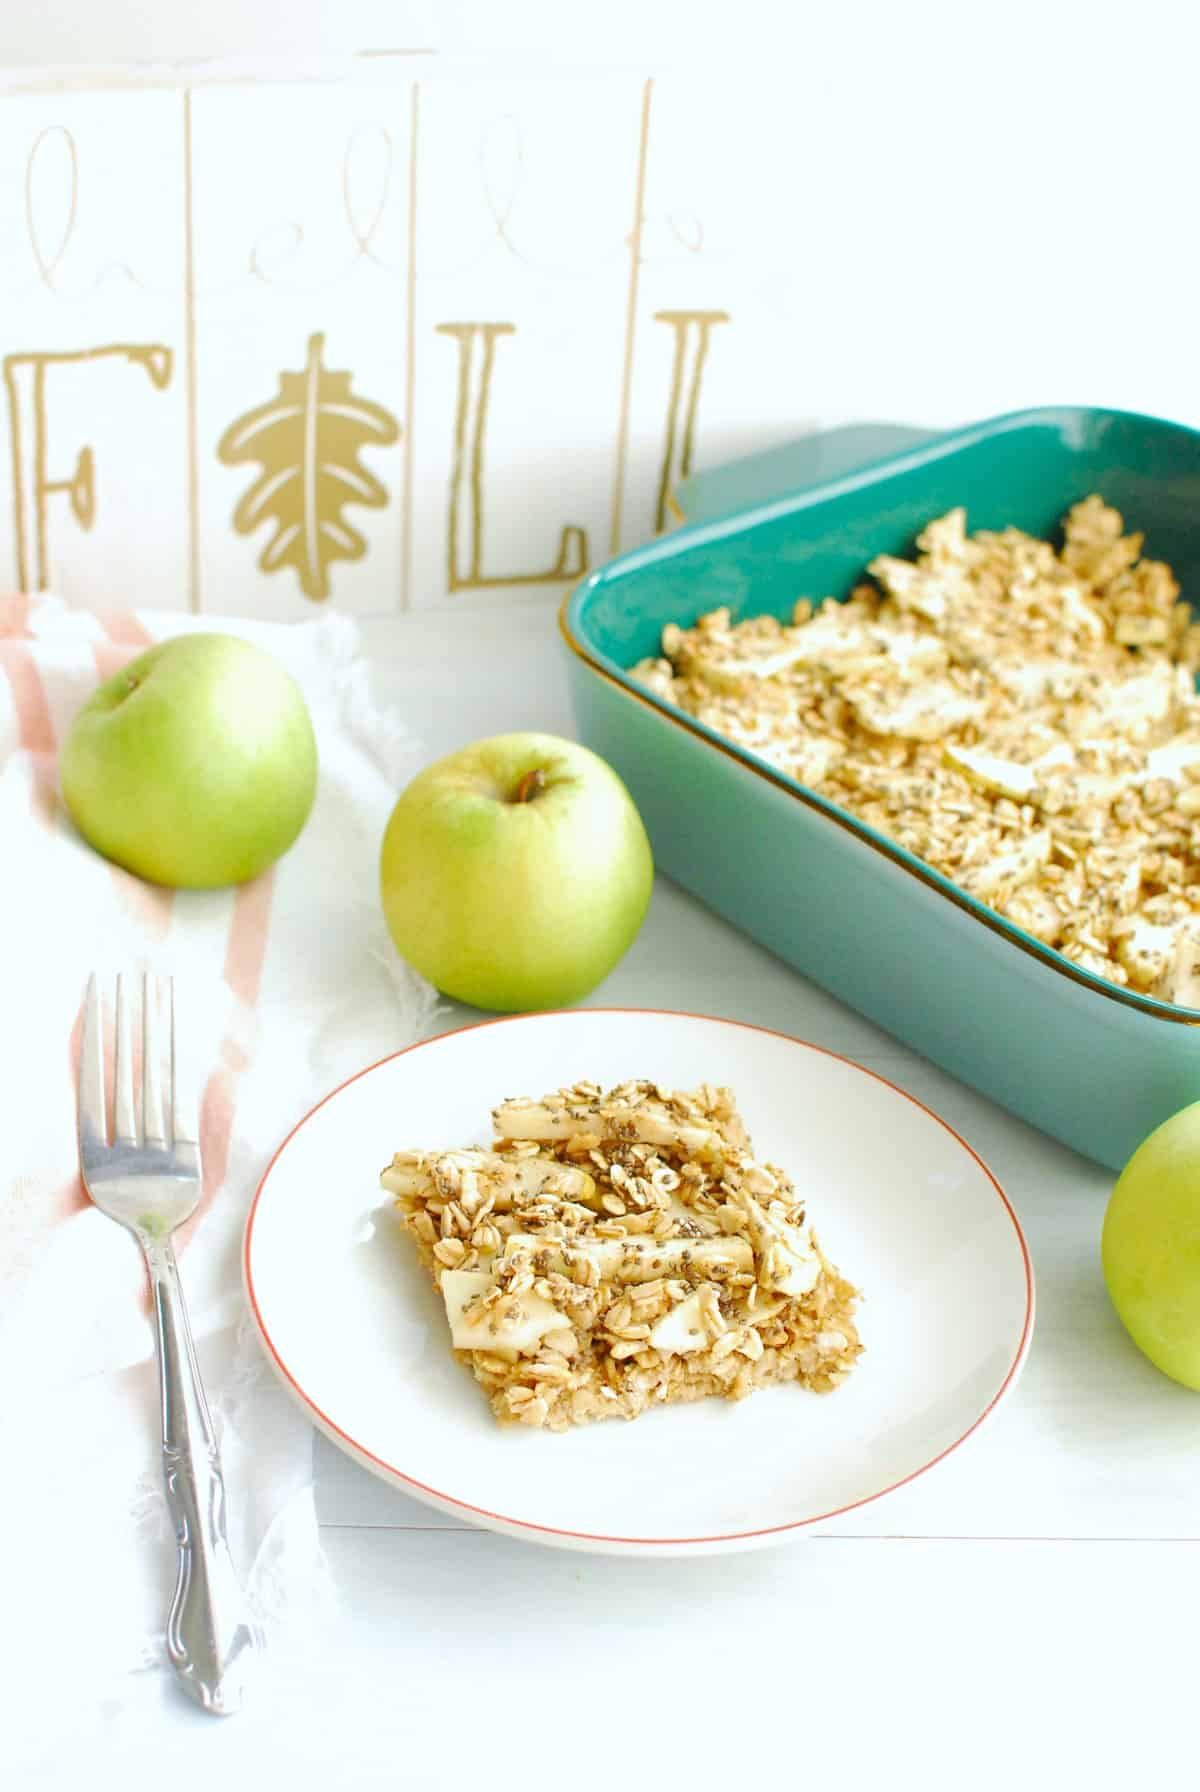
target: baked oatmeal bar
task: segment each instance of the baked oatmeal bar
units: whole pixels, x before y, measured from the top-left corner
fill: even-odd
[[[800,600],[788,625],[766,615],[735,622],[725,607],[663,631],[661,657],[642,661],[631,670],[641,684],[875,828],[1067,959],[1110,981],[1173,1003],[1200,1008],[1200,704],[1194,687],[1200,635],[1168,566],[1142,556],[1143,536],[1125,533],[1121,515],[1093,494],[1069,511],[1060,549],[1013,528],[969,535],[961,508],[931,523],[918,539],[915,559],[879,556],[847,602]]]
[[[823,1393],[843,1381],[861,1350],[853,1315],[858,1293],[823,1256],[794,1187],[782,1169],[758,1160],[729,1090],[705,1085],[684,1094],[647,1081],[629,1081],[606,1092],[586,1081],[537,1099],[506,1100],[493,1111],[493,1147],[398,1152],[380,1177],[443,1298],[455,1354],[483,1386],[498,1420],[555,1430],[610,1417],[634,1418],[653,1405],[716,1396],[737,1400],[773,1383],[792,1381]]]

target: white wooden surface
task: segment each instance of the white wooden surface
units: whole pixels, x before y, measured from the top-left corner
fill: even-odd
[[[767,1776],[788,1785],[835,1774],[840,1787],[1103,1787],[1195,1776],[1189,1733],[1200,1534],[1195,1495],[1200,1405],[1140,1360],[1111,1315],[1098,1269],[1098,1239],[1110,1175],[1035,1133],[900,1047],[660,879],[643,935],[593,1001],[708,1010],[783,1029],[853,1056],[928,1101],[978,1149],[1007,1189],[1031,1243],[1038,1283],[1038,1328],[1023,1380],[998,1418],[940,1469],[828,1531],[761,1554],[679,1563],[574,1557],[447,1524],[316,1441],[318,1508],[340,1603],[321,1648],[275,1677],[241,1717],[219,1725],[166,1697],[153,1721],[80,1713],[98,1739],[88,1758],[93,1783],[133,1786],[324,1784],[361,1772],[413,1791],[687,1785],[701,1792]],[[393,701],[435,755],[483,734],[525,726],[572,731],[552,606],[542,602],[507,609],[445,609],[367,627],[379,695]],[[475,1016],[447,1008],[443,1027]]]

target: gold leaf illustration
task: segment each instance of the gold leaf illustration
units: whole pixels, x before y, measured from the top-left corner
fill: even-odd
[[[237,419],[220,438],[217,454],[225,465],[259,462],[262,472],[236,506],[232,523],[239,534],[250,534],[265,521],[275,525],[257,564],[268,574],[290,565],[297,573],[303,593],[319,602],[330,595],[329,567],[337,560],[356,561],[364,556],[367,542],[342,514],[350,503],[378,509],[387,503],[387,488],[359,462],[363,447],[393,444],[400,434],[397,421],[384,407],[351,393],[351,374],[326,369],[322,363],[323,333],[309,338],[307,364],[302,373],[281,372],[278,397]]]

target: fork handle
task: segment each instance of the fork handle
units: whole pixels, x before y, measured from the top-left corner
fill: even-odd
[[[178,1573],[166,1628],[167,1653],[186,1691],[206,1710],[224,1716],[241,1705],[246,1671],[262,1640],[238,1579],[227,1542],[224,1479],[171,1241],[140,1234],[153,1291],[160,1381],[163,1468],[166,1496],[177,1539]]]

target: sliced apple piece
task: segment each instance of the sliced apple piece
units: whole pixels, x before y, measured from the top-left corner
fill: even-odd
[[[561,1164],[556,1159],[536,1157],[510,1158],[497,1154],[488,1154],[489,1191],[494,1181],[497,1193],[496,1208],[501,1209],[514,1205],[513,1197],[519,1193],[528,1197],[551,1194],[558,1198],[590,1206],[598,1199],[595,1181],[591,1174],[577,1166]]]
[[[1068,700],[1076,695],[1084,683],[1086,667],[1061,659],[1049,657],[1037,659],[1021,658],[995,661],[990,670],[996,682],[1024,707],[1033,707],[1052,697],[1059,700]]]
[[[485,1350],[507,1357],[534,1353],[546,1334],[571,1329],[570,1319],[562,1310],[527,1290],[510,1305],[502,1307],[494,1317],[487,1316],[471,1324],[465,1309],[495,1285],[492,1275],[483,1272],[446,1270],[441,1273],[440,1286],[455,1348],[470,1350]]]
[[[380,1185],[386,1190],[399,1196],[423,1196],[429,1193],[431,1188],[431,1178],[423,1161],[399,1161],[401,1154],[397,1154],[397,1158],[380,1173]],[[406,1158],[411,1160],[416,1154],[405,1154]]]
[[[708,1339],[703,1323],[700,1295],[698,1289],[671,1308],[652,1328],[648,1341],[649,1345],[665,1354],[683,1355],[706,1348]]]
[[[1160,669],[1156,668],[1137,677],[1123,680],[1098,693],[1096,708],[1105,726],[1122,731],[1129,738],[1137,738],[1132,731],[1147,728],[1152,724],[1164,720],[1170,713],[1176,697],[1176,686],[1169,665]]]
[[[512,1234],[506,1241],[504,1255],[511,1256],[520,1250],[546,1260],[550,1273],[571,1274],[572,1264],[581,1259],[595,1263],[602,1279],[629,1284],[644,1282],[675,1274],[692,1264],[709,1271],[753,1272],[754,1254],[749,1242],[735,1237],[654,1239],[636,1235],[624,1238],[550,1240],[535,1234]]]
[[[1073,748],[1068,741],[1059,741],[1038,755],[1032,764],[1035,773],[1040,777],[1048,773],[1074,764],[1076,756]]]
[[[1151,992],[1166,976],[1174,955],[1177,928],[1167,925],[1156,925],[1139,916],[1134,916],[1113,931],[1118,960],[1127,972],[1132,987]]]
[[[1150,779],[1165,777],[1177,782],[1183,782],[1186,771],[1191,767],[1200,763],[1200,739],[1179,736],[1150,750],[1146,756],[1146,776]]]
[[[492,1276],[485,1272],[446,1269],[441,1272],[439,1283],[454,1348],[471,1350],[485,1348],[485,1335],[481,1326],[468,1324],[465,1310],[494,1284]]]
[[[986,790],[1022,803],[1030,799],[1036,787],[1036,774],[1031,766],[1003,758],[980,749],[947,744],[942,755],[948,764],[961,771],[974,783]]]
[[[939,621],[946,615],[948,594],[947,581],[938,573],[890,555],[879,555],[868,565],[868,571],[901,608],[918,614],[931,621]]]
[[[812,1291],[819,1279],[821,1272],[821,1263],[809,1237],[796,1228],[785,1226],[780,1228],[783,1235],[778,1241],[768,1263],[767,1283],[775,1291],[794,1298]]]
[[[556,1159],[537,1157],[516,1158],[488,1151],[462,1151],[429,1154],[399,1153],[381,1176],[381,1186],[398,1195],[428,1195],[433,1189],[450,1198],[463,1199],[466,1212],[472,1212],[490,1195],[495,1211],[506,1211],[521,1203],[520,1197],[533,1198],[543,1193],[591,1207],[598,1200],[594,1178],[578,1166],[560,1164]]]
[[[943,738],[956,728],[979,717],[984,709],[979,699],[967,695],[948,680],[934,678],[899,689],[865,687],[856,690],[847,688],[844,695],[858,723],[874,734],[916,741],[929,741]]]
[[[494,1109],[493,1122],[498,1135],[505,1139],[556,1142],[591,1133],[665,1147],[702,1159],[720,1158],[724,1140],[715,1128],[678,1119],[664,1104],[648,1101],[626,1106],[606,1104],[603,1119],[588,1102],[553,1108],[540,1101],[508,1101]]]
[[[987,900],[1003,891],[1014,889],[1028,882],[1049,860],[1052,848],[1051,830],[1043,828],[1018,841],[1012,848],[963,873],[959,880],[963,888],[976,897]]]
[[[750,1196],[744,1196],[750,1226],[760,1261],[759,1283],[780,1294],[798,1296],[809,1292],[820,1278],[821,1264],[807,1226],[797,1226],[778,1218]]]

